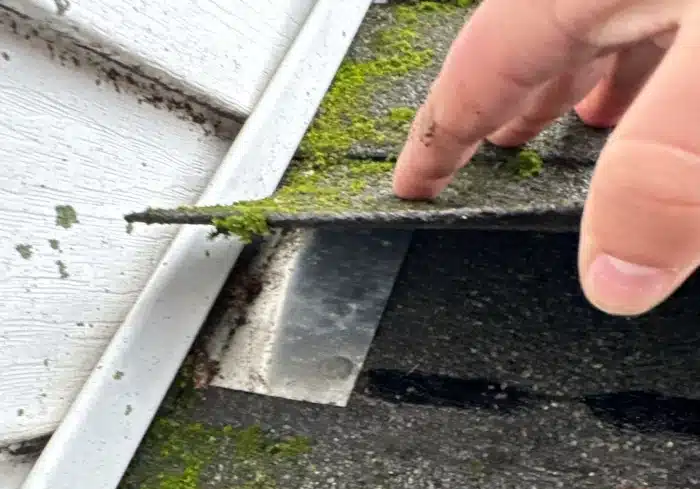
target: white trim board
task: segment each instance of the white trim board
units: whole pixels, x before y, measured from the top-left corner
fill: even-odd
[[[143,227],[128,235],[122,214],[149,205],[177,205],[196,201],[219,165],[235,134],[236,124],[207,114],[205,119],[221,123],[218,137],[210,123],[195,123],[186,112],[157,107],[142,100],[160,98],[178,105],[171,92],[152,93],[108,79],[103,72],[112,70],[108,64],[96,65],[91,54],[67,44],[37,37],[34,26],[0,9],[0,262],[0,446],[48,434],[55,429],[110,340],[132,307],[176,232],[177,227]],[[71,205],[79,222],[67,228],[56,225],[56,205]]]
[[[35,461],[35,456],[15,456],[4,452],[0,452],[0,489],[17,489],[22,483],[31,469]]]
[[[237,239],[208,241],[209,229],[194,226],[181,229],[125,321],[114,336],[100,361],[24,483],[22,489],[73,489],[77,480],[84,487],[110,489],[116,487],[222,285],[242,248]],[[274,191],[334,76],[372,0],[319,0],[301,30],[199,202],[204,205],[232,199],[263,197]],[[204,249],[210,249],[210,257],[205,256]]]
[[[0,0],[0,4],[47,23],[53,28],[91,48],[159,80],[167,85],[197,96],[204,102],[228,112],[243,116],[249,114],[316,0],[203,0],[183,1],[155,0],[118,1],[106,0]]]

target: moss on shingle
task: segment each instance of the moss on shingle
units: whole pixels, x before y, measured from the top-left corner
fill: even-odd
[[[265,216],[272,212],[307,211],[317,209],[328,211],[372,205],[377,196],[366,191],[369,183],[375,183],[379,180],[388,181],[393,169],[393,163],[350,159],[347,154],[355,143],[381,144],[391,141],[397,142],[405,139],[416,109],[403,106],[389,107],[378,117],[370,113],[378,92],[389,90],[396,81],[437,63],[431,43],[426,34],[450,16],[464,16],[466,9],[448,2],[418,2],[414,5],[394,5],[380,8],[379,22],[362,28],[358,37],[366,49],[364,56],[349,56],[341,65],[326,95],[299,148],[302,159],[293,162],[286,174],[282,185],[272,197],[256,201],[209,207],[205,209],[230,211],[230,217],[213,220],[217,234],[233,234],[248,242],[253,235],[267,234],[268,230]]]
[[[409,2],[372,7],[351,48],[300,145],[298,156],[289,167],[278,190],[267,199],[197,208],[184,206],[182,216],[202,215],[209,220],[215,214],[213,234],[233,234],[248,242],[254,236],[268,233],[267,215],[332,214],[379,211],[388,213],[421,211],[427,216],[436,211],[463,215],[465,224],[472,216],[549,211],[559,208],[570,209],[582,205],[594,163],[606,136],[582,125],[580,121],[566,115],[522,148],[506,149],[484,143],[470,162],[438,197],[428,201],[406,201],[394,197],[391,184],[394,163],[405,140],[417,108],[424,99],[452,41],[473,9],[459,2],[446,0],[441,2]],[[167,213],[154,208],[135,219],[149,222],[168,222]]]

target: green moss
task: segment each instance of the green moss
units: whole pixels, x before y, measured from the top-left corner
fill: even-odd
[[[60,278],[65,279],[69,277],[70,275],[67,271],[67,267],[63,261],[61,260],[56,260],[56,264],[59,272]]]
[[[404,123],[411,122],[414,118],[416,113],[416,109],[408,107],[396,107],[390,109],[389,114],[389,120],[393,122],[400,123]]]
[[[56,225],[69,229],[73,224],[79,223],[75,209],[69,205],[58,205],[55,207],[56,215]]]
[[[183,362],[167,394],[161,407],[162,411],[164,412],[186,416],[189,411],[200,398],[199,393],[195,387],[196,354],[189,354]]]
[[[196,423],[186,423],[167,417],[160,417],[155,420],[144,440],[139,454],[130,468],[121,484],[121,488],[156,489],[201,489],[205,480],[211,480],[211,471],[218,467],[225,471],[217,475],[228,489],[275,489],[279,478],[295,468],[306,467],[301,458],[311,450],[307,439],[298,436],[283,440],[271,438],[257,425],[237,430],[230,426],[219,428]]]
[[[115,371],[113,375],[113,379],[116,380],[120,380],[123,378],[124,374],[122,371]]]
[[[32,245],[26,244],[19,244],[15,246],[16,251],[18,252],[23,259],[28,260],[32,257],[33,253],[33,249]]]
[[[58,240],[56,239],[49,239],[48,241],[51,248],[52,249],[58,251],[60,251],[60,244]]]
[[[543,161],[540,155],[534,150],[525,149],[518,152],[507,164],[510,169],[520,178],[528,178],[536,176],[540,174],[543,168]]]
[[[251,241],[252,236],[268,234],[269,230],[266,219],[267,212],[274,208],[274,200],[256,201],[248,203],[243,203],[238,206],[238,209],[245,212],[220,219],[214,219],[213,224],[219,234],[233,234],[239,237],[243,242],[247,243]]]
[[[450,8],[451,4],[445,2],[425,1],[416,5],[415,9],[419,12],[440,12],[451,11]]]
[[[298,157],[289,168],[280,187],[271,197],[253,202],[240,202],[228,205],[184,209],[185,213],[149,210],[154,222],[185,219],[200,222],[202,217],[216,215],[214,234],[237,234],[248,240],[254,235],[267,233],[269,224],[306,214],[330,216],[353,211],[418,211],[461,210],[470,215],[491,208],[505,209],[511,206],[531,205],[533,201],[543,199],[561,199],[556,187],[544,189],[538,182],[522,181],[540,174],[543,168],[541,156],[530,149],[519,151],[485,144],[447,189],[434,199],[418,201],[398,199],[391,190],[393,164],[415,116],[414,108],[403,105],[417,100],[417,93],[428,89],[427,82],[438,72],[440,59],[433,59],[432,47],[443,56],[448,48],[450,39],[458,32],[469,12],[464,6],[477,3],[445,0],[441,2],[418,2],[387,7],[373,7],[348,56],[341,66],[300,146]],[[546,177],[569,180],[578,185],[579,174],[563,175],[553,171]]]
[[[309,439],[305,437],[293,437],[274,443],[268,451],[268,452],[275,456],[291,458],[292,457],[297,457],[301,455],[309,453],[311,450],[311,444]]]
[[[472,459],[469,463],[469,468],[473,475],[480,475],[484,473],[485,467],[483,462],[477,459]]]

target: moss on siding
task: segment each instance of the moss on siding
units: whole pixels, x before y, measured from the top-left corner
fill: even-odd
[[[77,218],[77,213],[73,207],[69,205],[55,205],[56,217],[56,225],[62,227],[66,229],[70,228],[74,224],[79,222]]]

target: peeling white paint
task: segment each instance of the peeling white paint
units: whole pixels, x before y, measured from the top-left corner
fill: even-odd
[[[153,0],[124,1],[94,0],[0,0],[0,6],[10,7],[33,18],[48,22],[51,27],[114,59],[118,59],[181,89],[197,94],[205,101],[217,107],[241,115],[249,113],[316,0],[201,0],[185,1]]]
[[[104,68],[92,65],[88,58],[37,38],[16,19],[3,13],[0,18],[0,225],[0,419],[0,446],[46,434],[55,428],[145,284],[178,228],[136,226],[132,234],[127,234],[123,214],[147,206],[173,206],[196,201],[229,148],[234,131],[221,129],[232,121],[223,121],[219,133],[230,137],[214,136],[212,127],[193,122],[185,110],[157,108],[145,101],[166,99],[172,94],[139,92],[134,86],[104,78]],[[56,205],[72,205],[79,222],[66,229],[56,224]],[[17,245],[31,246],[31,256],[24,259]]]

